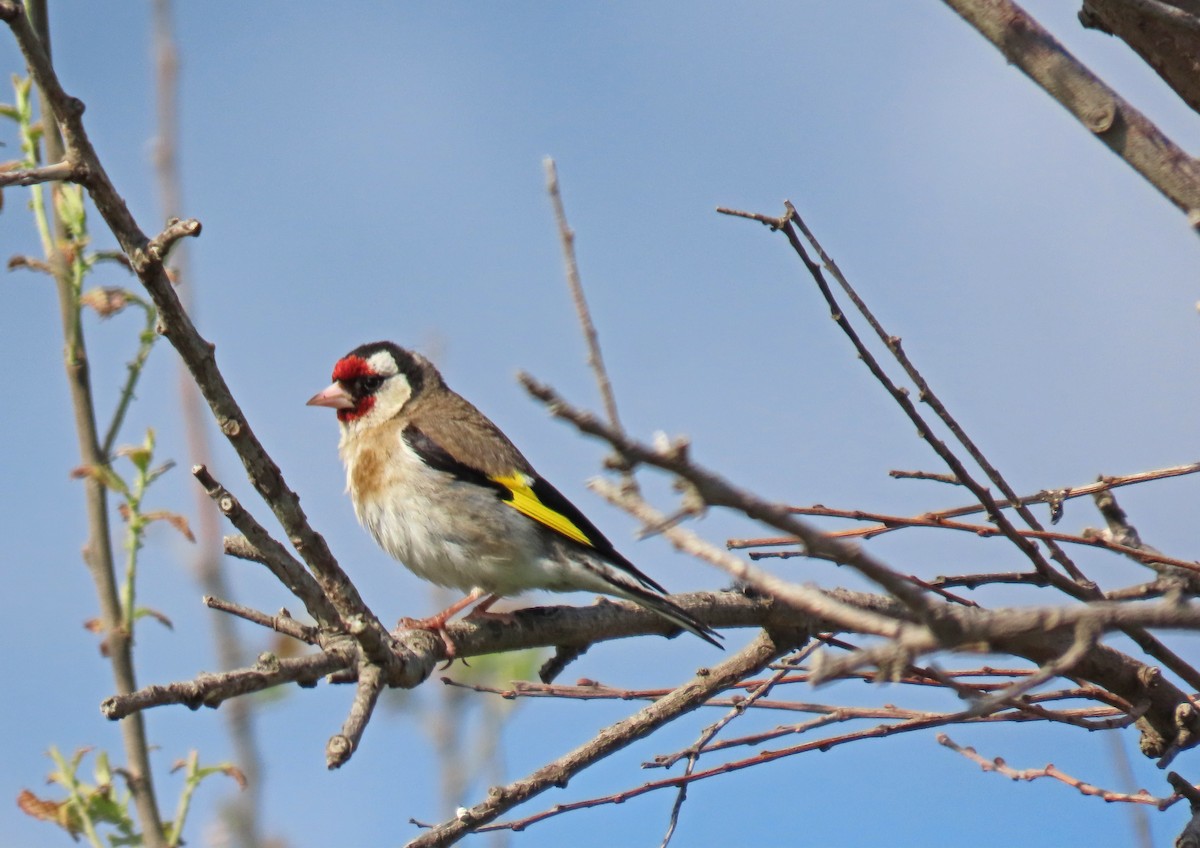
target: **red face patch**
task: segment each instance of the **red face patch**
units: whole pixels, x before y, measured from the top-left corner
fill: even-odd
[[[350,355],[341,359],[336,363],[332,377],[335,382],[349,383],[361,377],[374,376],[375,373],[366,360],[358,356]],[[374,405],[375,399],[371,394],[358,399],[354,408],[338,409],[336,413],[338,420],[344,422],[350,422],[367,414]]]
[[[334,381],[348,381],[358,377],[370,376],[374,373],[366,360],[360,357],[351,355],[340,359],[335,366],[332,377]]]
[[[336,410],[336,415],[339,421],[347,423],[357,419],[367,414],[371,409],[375,402],[374,396],[368,395],[358,400],[355,407]]]

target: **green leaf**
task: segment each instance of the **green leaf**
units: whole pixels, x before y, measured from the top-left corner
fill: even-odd
[[[79,466],[71,471],[71,476],[76,479],[90,478],[95,479],[111,490],[128,497],[129,492],[128,487],[123,479],[107,466],[99,465]]]
[[[82,186],[63,183],[56,195],[57,204],[56,211],[73,238],[80,239],[86,236],[86,211],[84,203]]]
[[[96,755],[96,762],[93,771],[96,784],[102,786],[111,785],[112,781],[112,773],[107,753],[102,750]]]

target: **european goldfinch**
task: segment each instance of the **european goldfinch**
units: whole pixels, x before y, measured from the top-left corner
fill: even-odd
[[[482,614],[501,597],[532,590],[600,592],[634,601],[719,648],[718,633],[664,597],[665,590],[616,551],[607,538],[563,495],[539,475],[501,430],[464,398],[450,389],[429,359],[389,342],[375,342],[358,347],[335,363],[332,384],[309,400],[308,405],[335,408],[340,427],[339,452],[347,470],[347,486],[358,519],[383,549],[424,580],[469,592],[467,597],[437,615],[413,624],[445,633],[445,622],[453,615],[486,595],[475,611]]]

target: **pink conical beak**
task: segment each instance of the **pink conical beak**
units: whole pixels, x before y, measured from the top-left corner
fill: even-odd
[[[352,409],[356,404],[351,396],[340,383],[335,382],[309,399],[305,405],[327,407],[337,409]]]

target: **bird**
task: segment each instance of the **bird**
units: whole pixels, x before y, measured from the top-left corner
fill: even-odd
[[[455,649],[445,630],[448,619],[479,600],[471,615],[483,617],[498,599],[531,590],[598,592],[632,601],[720,649],[720,634],[666,597],[666,589],[627,560],[586,516],[540,474],[496,424],[449,386],[430,359],[389,341],[362,344],[335,362],[332,384],[312,397],[306,405],[335,408],[340,432],[339,453],[346,469],[347,487],[357,519],[386,552],[424,580],[468,593],[463,599],[428,619],[401,621],[402,625],[439,632],[451,659]]]

